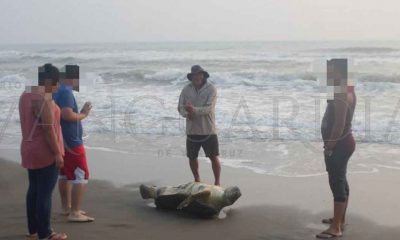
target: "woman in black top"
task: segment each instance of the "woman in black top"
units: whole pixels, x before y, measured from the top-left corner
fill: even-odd
[[[343,228],[345,224],[345,217],[349,199],[349,187],[346,175],[348,162],[355,149],[355,141],[352,134],[351,125],[356,104],[356,96],[354,90],[354,86],[349,86],[347,81],[348,77],[347,63],[347,59],[331,59],[327,65],[327,74],[328,86],[333,86],[335,90],[333,99],[327,101],[326,111],[321,125],[321,131],[324,144],[324,152],[326,167],[329,178],[329,183],[334,199],[334,216],[330,219],[324,219],[322,223],[331,224],[328,229],[317,235],[317,237],[327,239],[342,236]]]

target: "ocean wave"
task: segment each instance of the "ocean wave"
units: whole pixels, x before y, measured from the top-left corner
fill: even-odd
[[[18,57],[22,55],[23,53],[21,51],[13,50],[3,50],[1,51],[0,52],[0,58],[9,58]]]
[[[107,72],[99,74],[103,82],[114,82],[115,80],[116,79],[121,80],[125,82],[129,82],[142,81],[144,80],[144,75],[142,71],[129,70],[125,72]]]
[[[182,70],[178,69],[173,69],[169,68],[169,69],[158,71],[154,73],[144,75],[144,80],[149,81],[147,80],[154,81],[165,81],[170,82],[174,81],[179,81],[183,79],[186,79],[186,72]]]
[[[11,74],[9,75],[0,76],[0,92],[1,90],[8,91],[22,91],[26,88],[24,87],[30,83],[23,74]]]
[[[360,73],[357,78],[359,81],[366,82],[387,82],[396,83],[400,83],[400,74],[391,74],[387,75],[383,74],[364,74]]]
[[[210,72],[210,81],[211,81],[222,86],[235,86],[239,85],[259,87],[269,85],[273,82],[280,83],[299,80],[312,81],[317,81],[317,74],[310,71],[302,71],[283,73],[259,69],[250,69],[252,70],[234,71],[222,71]],[[142,69],[119,72],[106,72],[98,74],[106,81],[112,82],[117,79],[127,83],[138,83],[157,84],[162,83],[175,85],[188,82],[186,76],[188,71],[183,69],[173,68],[167,68],[167,69],[156,71],[140,70]],[[390,73],[386,74],[380,73],[354,73],[354,78],[356,82],[391,83],[400,83],[400,74],[394,74]]]
[[[395,48],[383,47],[347,47],[343,48],[326,48],[316,49],[312,51],[322,52],[327,53],[325,52],[340,53],[360,53],[371,54],[384,53],[388,53],[399,52],[400,50],[400,49]]]

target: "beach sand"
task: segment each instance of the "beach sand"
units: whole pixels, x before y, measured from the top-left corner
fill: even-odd
[[[84,202],[84,210],[96,218],[96,222],[81,224],[67,223],[65,218],[58,215],[60,207],[58,190],[54,191],[53,212],[53,226],[56,231],[66,232],[70,239],[88,240],[93,239],[141,239],[145,240],[160,239],[270,239],[286,240],[293,239],[315,239],[315,235],[327,227],[319,222],[324,217],[329,217],[331,213],[332,201],[326,175],[310,177],[292,178],[256,174],[250,170],[223,167],[222,178],[223,186],[238,185],[243,195],[234,205],[225,209],[219,217],[212,219],[198,219],[178,212],[158,210],[150,202],[141,199],[138,188],[141,183],[147,183],[159,185],[174,185],[191,181],[191,174],[184,157],[166,155],[156,158],[157,152],[151,153],[135,145],[134,150],[138,153],[133,155],[123,152],[114,152],[103,149],[88,148],[87,152],[92,176]],[[351,196],[348,218],[348,226],[343,239],[366,240],[393,240],[400,238],[400,208],[398,202],[400,198],[398,170],[384,169],[374,174],[350,174]],[[24,239],[23,235],[27,231],[25,212],[25,194],[27,186],[27,172],[18,165],[19,159],[18,148],[8,149],[2,148],[0,154],[4,160],[0,160],[0,214],[0,240]],[[209,163],[202,161],[200,165],[203,181],[212,182],[212,174]]]

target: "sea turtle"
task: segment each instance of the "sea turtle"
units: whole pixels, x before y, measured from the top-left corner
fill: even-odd
[[[210,217],[218,214],[222,208],[232,205],[241,195],[240,189],[236,186],[232,187],[224,188],[218,186],[210,185],[203,183],[192,182],[174,187],[169,186],[165,187],[161,187],[141,185],[140,188],[140,192],[143,199],[154,199],[155,204],[158,208],[183,210],[195,215],[202,217]]]

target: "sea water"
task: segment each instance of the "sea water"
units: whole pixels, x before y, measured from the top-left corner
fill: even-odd
[[[91,116],[84,121],[85,141],[100,135],[129,138],[164,137],[185,137],[185,119],[181,118],[176,110],[181,89],[189,82],[186,76],[193,64],[199,64],[211,74],[209,79],[217,88],[216,123],[221,144],[240,142],[244,144],[265,146],[264,151],[274,152],[284,158],[292,154],[284,142],[298,142],[307,143],[314,146],[321,141],[320,124],[326,104],[326,99],[321,91],[317,75],[313,68],[314,62],[334,58],[349,58],[352,62],[358,103],[353,122],[353,131],[358,142],[380,146],[390,146],[382,150],[396,149],[400,141],[400,118],[398,113],[400,106],[400,42],[206,42],[200,43],[181,42],[177,43],[129,43],[50,45],[0,45],[0,109],[0,146],[18,146],[20,137],[18,110],[18,99],[25,87],[37,83],[37,66],[50,62],[61,68],[64,64],[79,64],[81,71],[80,79],[81,91],[75,94],[79,107],[86,101],[91,101],[93,106]],[[312,170],[299,173],[287,170],[279,173],[289,163],[266,164],[260,156],[236,154],[224,157],[224,164],[239,167],[244,167],[259,173],[272,173],[291,176],[306,176],[320,173]],[[398,162],[383,166],[399,167]],[[90,146],[99,149],[110,149],[102,146]],[[121,151],[116,144],[112,149]],[[374,151],[379,146],[365,151]]]

